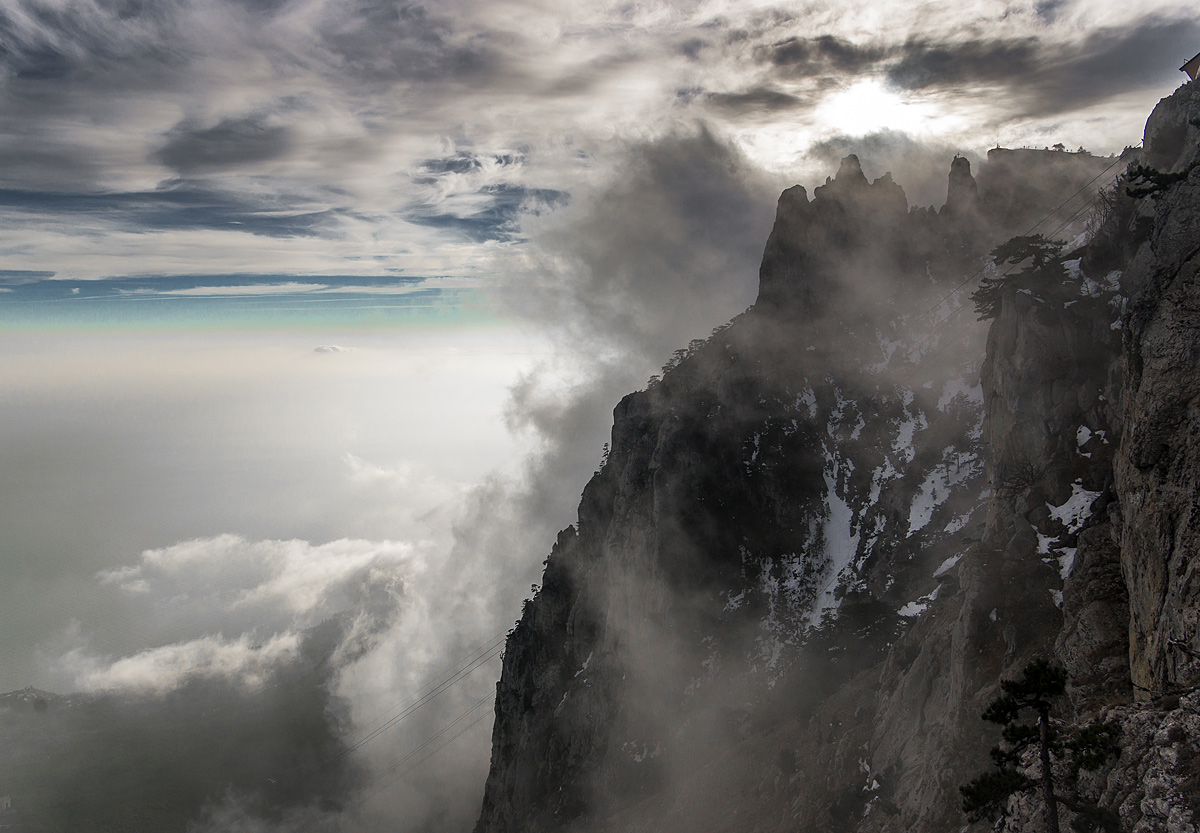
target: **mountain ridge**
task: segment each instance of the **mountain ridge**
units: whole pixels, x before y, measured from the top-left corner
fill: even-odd
[[[1043,292],[1023,291],[997,271],[999,310],[989,327],[943,311],[966,302],[963,282],[994,246],[1094,186],[1118,161],[1045,150],[990,155],[976,181],[966,160],[953,160],[943,210],[912,209],[890,174],[869,183],[853,155],[812,197],[800,186],[784,191],[764,253],[757,304],[617,406],[608,459],[582,493],[578,523],[559,534],[540,588],[510,635],[497,694],[492,763],[476,833],[615,830],[960,830],[957,786],[988,765],[989,734],[979,715],[1000,680],[1036,656],[1053,654],[1073,676],[1071,719],[1102,713],[1141,733],[1121,762],[1069,786],[1118,812],[1130,830],[1193,830],[1185,797],[1196,764],[1172,772],[1143,737],[1148,724],[1185,726],[1189,700],[1152,701],[1196,669],[1161,659],[1171,638],[1196,640],[1193,548],[1175,547],[1183,581],[1139,567],[1150,531],[1127,496],[1168,483],[1161,514],[1176,512],[1195,480],[1166,471],[1149,485],[1122,428],[1146,423],[1148,436],[1176,435],[1192,381],[1177,379],[1180,353],[1162,333],[1190,327],[1191,241],[1198,241],[1191,177],[1139,198],[1108,188],[1109,211],[1061,228],[1088,243],[1064,254],[1064,280]],[[1195,159],[1200,92],[1190,83],[1158,106],[1148,125],[1143,158],[1182,171]],[[1123,619],[1132,615],[1134,637],[1156,613],[1142,603],[1165,590],[1179,597],[1181,614],[1149,627],[1173,634],[1129,653]],[[1007,829],[1041,830],[1035,808],[1015,802]],[[1150,773],[1167,787],[1166,817],[1141,790]],[[1154,391],[1165,383],[1178,401],[1165,416]],[[1123,396],[1129,379],[1146,394]]]

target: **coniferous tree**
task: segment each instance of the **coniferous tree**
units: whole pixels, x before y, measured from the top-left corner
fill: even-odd
[[[997,770],[982,774],[961,788],[963,809],[972,823],[1004,815],[1009,798],[1018,793],[1041,793],[1048,831],[1059,833],[1059,804],[1076,813],[1071,827],[1081,833],[1118,833],[1120,826],[1115,814],[1093,805],[1068,799],[1055,789],[1053,761],[1069,759],[1077,769],[1095,770],[1110,756],[1118,753],[1118,727],[1113,723],[1097,721],[1065,733],[1051,716],[1056,702],[1065,693],[1067,680],[1065,671],[1040,658],[1026,666],[1020,679],[1001,681],[1001,695],[990,704],[982,715],[984,719],[1002,726],[1002,744],[990,750]],[[1039,763],[1039,777],[1031,778],[1020,769],[1025,753],[1036,747]],[[1032,713],[1034,722],[1028,722],[1026,713]]]
[[[1014,237],[993,249],[990,255],[997,268],[1014,267],[1025,263],[1025,268],[1016,273],[1004,272],[998,275],[984,277],[971,297],[980,320],[994,319],[999,313],[1002,295],[1005,289],[1039,291],[1055,294],[1068,280],[1062,257],[1065,241],[1049,239],[1041,235]]]

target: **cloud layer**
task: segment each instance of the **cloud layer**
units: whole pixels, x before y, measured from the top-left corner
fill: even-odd
[[[812,145],[848,131],[830,100],[864,82],[886,92],[894,128],[963,151],[980,152],[994,142],[1083,145],[1104,153],[1138,141],[1139,115],[1183,78],[1175,71],[1198,41],[1197,4],[973,0],[941,8],[911,1],[807,6],[687,0],[641,4],[454,1],[443,3],[300,0],[167,0],[158,3],[18,0],[0,11],[0,241],[8,268],[49,271],[62,278],[239,271],[354,274],[495,274],[489,248],[524,244],[523,219],[559,209],[613,169],[630,142],[657,140],[696,120],[731,138],[754,163],[796,179],[818,175]],[[280,240],[292,248],[304,239],[303,256],[280,261]]]

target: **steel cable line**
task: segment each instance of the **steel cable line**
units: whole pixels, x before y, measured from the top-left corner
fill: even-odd
[[[493,699],[490,694],[477,701],[454,719],[354,792],[350,797],[351,801],[359,799],[382,781],[395,773],[407,764],[414,762],[400,773],[400,778],[425,761],[431,758],[472,727],[487,717],[489,713],[485,712],[443,743],[430,750],[429,748],[481,707]],[[427,755],[420,754],[428,750]],[[413,761],[419,756],[419,760]]]
[[[505,636],[494,642],[485,652],[457,671],[449,678],[429,689],[414,702],[407,706],[380,726],[367,734],[321,766],[327,766],[337,762],[408,717],[435,698],[465,678],[474,670],[496,656],[501,652]]]
[[[911,349],[918,349],[924,341],[931,337],[952,318],[971,303],[967,301],[958,305],[939,321],[933,323],[927,331],[914,341]],[[1091,209],[1092,204],[1088,203],[1078,209],[1050,233],[1049,238],[1053,237],[1079,219],[1082,214]],[[962,283],[949,295],[938,302],[938,307],[948,298],[955,294],[964,286],[984,270],[980,270]],[[1015,263],[999,274],[998,279],[1007,276],[1017,267]],[[1115,183],[1120,180],[1120,173],[1116,176],[1102,188]]]
[[[321,763],[318,767],[317,772],[334,764],[396,724],[408,717],[465,678],[473,671],[501,653],[503,646],[507,639],[507,632],[491,639],[469,653],[465,657],[445,668],[434,680],[445,678],[441,681],[427,686],[416,694],[417,701],[405,706],[401,712],[388,719],[384,725],[372,731],[336,756]],[[463,719],[465,714],[458,718],[400,761],[396,766],[401,765],[414,754],[427,746]],[[233,825],[249,816],[250,810],[245,810],[222,825],[227,829],[231,829]],[[469,711],[473,711],[492,699],[495,695],[489,694],[473,705]],[[378,777],[350,795],[352,799],[378,781]],[[471,724],[473,725],[483,719],[486,714]],[[395,766],[383,774],[394,771]],[[410,696],[404,703],[412,701]]]
[[[344,807],[349,808],[359,801],[373,788],[419,754],[478,709],[491,700],[492,696],[488,695],[477,702],[421,744],[408,752],[403,757],[367,783],[350,794]],[[399,777],[406,775],[421,764],[435,756],[476,725],[487,717],[489,713],[483,712],[443,743],[431,750],[400,772]],[[244,811],[223,825],[228,829],[238,822],[248,817],[248,811]]]
[[[507,638],[507,633],[503,632],[492,637],[485,642],[475,647],[465,656],[445,667],[422,688],[397,704],[396,708],[402,708],[406,706],[413,700],[423,696],[431,688],[437,685],[446,677],[456,675],[467,665],[473,662],[482,655],[492,651]],[[362,727],[362,731],[370,731],[382,720],[390,719],[390,707],[380,712],[370,721]]]
[[[1119,155],[1112,163],[1069,197],[1065,201],[1045,215],[1026,231],[1022,236],[1027,236],[1052,217],[1060,210],[1085,191],[1094,183],[1109,172],[1122,160]],[[939,300],[930,308],[916,317],[913,321],[918,321],[936,310],[947,300],[985,271],[987,267],[986,264],[970,275]],[[1054,231],[1048,236],[1052,237],[1058,231]],[[1085,207],[1091,206],[1089,202]],[[1105,186],[1101,186],[1100,190]]]
[[[435,756],[472,728],[489,717],[490,713],[485,711],[473,719],[461,729],[438,746],[414,762],[408,767],[401,771],[397,777],[401,778],[413,771],[422,764]],[[487,701],[486,697],[483,702]]]

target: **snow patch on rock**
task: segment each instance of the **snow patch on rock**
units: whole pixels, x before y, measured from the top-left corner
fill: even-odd
[[[918,616],[927,610],[930,604],[937,600],[941,587],[940,583],[932,592],[904,605],[897,611],[898,615],[907,618],[912,618]]]
[[[1088,490],[1083,487],[1081,480],[1077,480],[1072,487],[1072,494],[1069,499],[1058,507],[1047,503],[1051,517],[1061,522],[1071,534],[1077,533],[1092,515],[1091,507],[1095,500],[1101,496],[1101,492]]]

